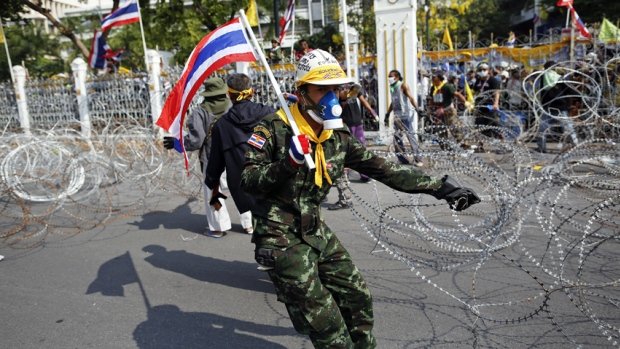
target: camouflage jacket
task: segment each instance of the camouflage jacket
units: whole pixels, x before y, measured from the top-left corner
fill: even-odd
[[[291,128],[280,119],[275,113],[264,118],[254,129],[254,143],[246,153],[246,158],[241,185],[244,190],[256,196],[258,202],[252,214],[257,218],[258,225],[263,224],[271,225],[275,229],[255,229],[253,241],[259,245],[267,245],[285,248],[303,240],[315,248],[323,237],[315,235],[320,233],[320,204],[329,191],[331,186],[324,178],[322,187],[317,187],[314,180],[314,170],[309,171],[307,167],[296,168],[292,166],[288,158],[289,142],[293,134]],[[343,175],[345,167],[353,169],[385,184],[394,189],[409,193],[432,193],[441,187],[442,183],[440,179],[428,176],[412,167],[396,164],[378,156],[366,149],[345,127],[334,131],[333,136],[323,142],[323,146],[328,172],[333,184]],[[312,143],[313,152],[317,145]],[[280,227],[287,227],[284,232]]]

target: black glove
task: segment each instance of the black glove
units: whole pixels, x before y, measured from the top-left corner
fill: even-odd
[[[174,142],[175,138],[174,137],[170,137],[166,136],[168,137],[164,137],[163,141],[163,145],[165,149],[173,149],[174,147]]]
[[[226,199],[227,199],[227,196],[219,192],[214,196],[212,197],[209,203],[209,205],[213,206],[220,205],[219,200],[219,198]]]
[[[388,127],[389,125],[389,117],[390,113],[389,112],[385,114],[384,122],[384,126]]]
[[[471,189],[460,187],[460,184],[447,175],[442,178],[443,184],[441,188],[440,188],[431,195],[438,199],[445,199],[451,208],[457,211],[463,210],[474,204],[479,203],[481,200]]]

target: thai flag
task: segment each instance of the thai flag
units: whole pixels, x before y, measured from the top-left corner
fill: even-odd
[[[288,3],[286,11],[283,18],[280,19],[280,29],[279,44],[281,44],[286,34],[286,32],[290,24],[294,18],[295,4],[295,0],[289,0]]]
[[[91,68],[102,69],[106,68],[106,59],[105,55],[110,49],[105,40],[104,33],[100,31],[95,30],[94,36],[91,45],[88,61]]]
[[[140,14],[138,5],[137,0],[129,0],[123,4],[118,7],[117,10],[104,17],[101,23],[101,30],[106,31],[111,28],[133,23],[140,21]]]
[[[556,2],[556,6],[561,7],[572,7],[573,3],[573,0],[559,0]]]
[[[579,16],[573,7],[571,5],[570,9],[574,26],[576,26],[582,36],[586,38],[591,38],[591,34],[590,33],[583,22],[581,20]]]
[[[193,50],[178,81],[167,98],[161,114],[156,123],[179,140],[182,146],[183,135],[182,131],[185,115],[194,96],[205,79],[213,72],[227,64],[238,62],[252,62],[257,60],[254,51],[247,37],[243,26],[239,18],[235,18],[214,30],[204,37]],[[184,150],[186,168],[188,168],[188,160]]]

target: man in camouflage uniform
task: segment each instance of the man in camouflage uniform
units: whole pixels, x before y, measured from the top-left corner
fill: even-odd
[[[253,212],[256,223],[252,241],[256,244],[255,259],[269,275],[275,286],[279,301],[284,302],[297,332],[309,335],[316,348],[374,348],[377,342],[372,334],[373,319],[372,298],[362,275],[354,265],[349,254],[322,219],[320,213],[320,203],[327,194],[333,181],[343,175],[345,167],[353,169],[398,190],[410,193],[427,193],[447,200],[458,211],[480,200],[471,190],[455,186],[451,179],[441,179],[430,177],[410,167],[392,163],[371,153],[344,128],[339,118],[338,99],[334,92],[339,85],[350,82],[332,55],[322,50],[315,50],[302,57],[297,66],[297,82],[299,102],[291,106],[291,113],[302,135],[294,136],[283,109],[264,118],[254,129],[242,178],[242,187],[257,196],[258,204]],[[314,154],[316,170],[308,170],[304,163],[304,155]]]

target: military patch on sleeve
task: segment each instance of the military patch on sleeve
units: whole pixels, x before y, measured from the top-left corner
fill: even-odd
[[[269,139],[271,137],[271,133],[270,132],[265,126],[261,125],[258,125],[254,127],[254,133],[257,134],[261,134],[267,139]]]
[[[266,139],[254,133],[247,142],[249,144],[253,146],[258,149],[262,149],[266,141]]]

